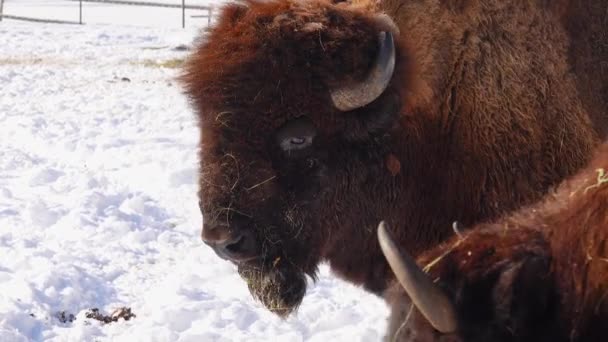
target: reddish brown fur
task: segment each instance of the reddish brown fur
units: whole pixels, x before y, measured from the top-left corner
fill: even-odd
[[[601,147],[589,166],[560,186],[556,192],[549,194],[543,202],[495,223],[477,226],[461,236],[454,237],[433,250],[424,253],[418,260],[422,266],[437,260],[430,268],[430,274],[453,298],[461,319],[461,329],[456,335],[444,336],[435,331],[417,312],[413,312],[409,322],[403,326],[396,339],[404,341],[442,341],[446,340],[483,341],[603,341],[608,333],[608,222],[608,142]],[[410,307],[409,301],[397,283],[385,295],[394,308],[389,336],[392,340],[396,332],[405,320]]]
[[[585,164],[602,128],[603,121],[594,115],[594,131],[587,109],[606,105],[594,95],[579,96],[580,87],[592,79],[575,75],[571,60],[585,60],[571,49],[569,34],[559,13],[545,9],[544,1],[436,0],[385,2],[384,9],[396,19],[401,31],[396,42],[398,52],[397,69],[388,90],[372,104],[346,114],[335,109],[329,97],[330,87],[363,79],[375,57],[378,31],[386,30],[368,9],[316,0],[304,1],[285,0],[225,6],[215,27],[195,51],[187,65],[183,82],[201,121],[201,152],[200,199],[206,226],[224,222],[232,230],[242,227],[254,230],[262,249],[262,260],[238,266],[254,294],[276,312],[285,314],[298,305],[305,289],[304,274],[314,275],[318,263],[326,259],[337,274],[376,293],[381,293],[392,278],[375,238],[375,226],[384,218],[394,228],[399,244],[415,255],[449,237],[453,220],[465,226],[492,219],[538,199],[552,186]],[[283,124],[303,115],[311,119],[318,132],[312,152],[300,160],[282,155],[273,140],[276,132]],[[398,115],[391,115],[397,93],[401,104]],[[394,125],[372,126],[369,120],[388,121]]]

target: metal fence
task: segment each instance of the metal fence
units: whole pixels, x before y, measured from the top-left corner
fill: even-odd
[[[181,17],[182,23],[182,28],[185,28],[186,20],[186,9],[200,10],[205,12],[207,12],[201,15],[191,16],[198,18],[207,18],[207,24],[210,25],[213,14],[213,6],[189,5],[186,4],[186,0],[182,0],[181,4],[172,4],[155,2],[143,1],[110,0],[65,0],[79,3],[78,21],[61,20],[36,18],[6,14],[3,13],[3,9],[5,0],[0,0],[0,22],[4,18],[24,21],[39,22],[65,24],[84,24],[83,19],[83,3],[97,3],[118,5],[133,6],[161,7],[168,8],[180,8],[182,13]]]

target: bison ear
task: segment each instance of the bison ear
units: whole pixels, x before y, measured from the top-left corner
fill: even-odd
[[[345,135],[348,140],[364,140],[384,132],[392,126],[398,117],[401,105],[399,97],[395,90],[389,87],[395,70],[396,58],[396,50],[393,36],[399,32],[391,27],[392,21],[388,16],[378,16],[377,21],[383,25],[376,24],[385,30],[380,32],[378,36],[378,50],[375,62],[364,80],[353,84],[346,84],[330,89],[330,94],[334,107],[338,110],[344,112],[344,115],[350,117],[347,122]]]
[[[368,72],[368,76],[363,80],[359,82],[350,84],[346,84],[330,89],[330,95],[335,108],[341,111],[345,112],[364,107],[380,97],[387,88],[393,76],[396,56],[393,33],[389,31],[381,31],[378,36],[378,50],[375,62],[371,69]]]
[[[547,258],[539,256],[531,256],[520,262],[511,265],[501,273],[493,290],[494,314],[498,321],[517,337],[527,340],[535,336],[527,336],[534,331],[538,331],[540,326],[552,318],[553,306],[555,298],[555,293],[553,288],[550,269],[550,263]]]
[[[355,110],[348,114],[349,118],[346,122],[346,126],[344,135],[347,140],[356,142],[365,140],[383,134],[393,126],[398,119],[401,108],[401,101],[399,95],[394,91],[389,90],[375,101],[366,107]]]

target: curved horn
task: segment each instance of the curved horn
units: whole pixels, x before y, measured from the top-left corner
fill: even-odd
[[[388,262],[397,278],[416,307],[435,329],[442,333],[453,333],[457,328],[457,321],[454,307],[452,302],[448,297],[428,276],[416,263],[410,256],[405,253],[401,253],[399,249],[395,244],[388,231],[385,222],[381,222],[378,228],[378,237],[381,248]]]
[[[342,111],[348,111],[365,106],[379,97],[386,89],[393,75],[395,64],[395,48],[393,38],[393,34],[387,31],[379,33],[379,51],[374,65],[365,80],[359,83],[344,86],[332,89],[330,94],[333,102],[336,108]]]

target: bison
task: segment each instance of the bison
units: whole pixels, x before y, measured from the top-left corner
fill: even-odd
[[[390,234],[384,226],[379,229],[380,240],[406,291],[397,283],[387,290],[386,297],[392,308],[388,338],[393,341],[604,341],[608,335],[608,219],[608,143],[604,143],[589,166],[563,184],[542,201],[494,223],[481,224],[420,255],[418,260],[421,265],[426,265],[427,274],[420,270],[408,255],[399,251],[390,239]],[[414,310],[410,303],[415,303],[419,309]]]
[[[546,8],[546,1],[444,0],[402,1],[404,5],[386,15],[367,6],[318,0],[248,1],[223,6],[217,23],[197,45],[186,64],[182,81],[200,122],[200,145],[199,205],[203,216],[202,239],[221,257],[236,263],[253,296],[274,312],[284,317],[298,307],[306,291],[306,274],[314,279],[319,262],[327,261],[335,274],[376,294],[381,294],[394,278],[375,237],[377,223],[383,219],[389,222],[398,245],[415,255],[450,237],[453,220],[465,226],[488,221],[541,198],[549,188],[585,165],[599,140],[606,117],[596,117],[594,106],[605,105],[596,91],[605,90],[605,83],[587,84],[605,71],[600,63],[590,63],[597,51],[582,44],[571,44],[573,38],[559,14]],[[596,16],[575,25],[597,24]]]

